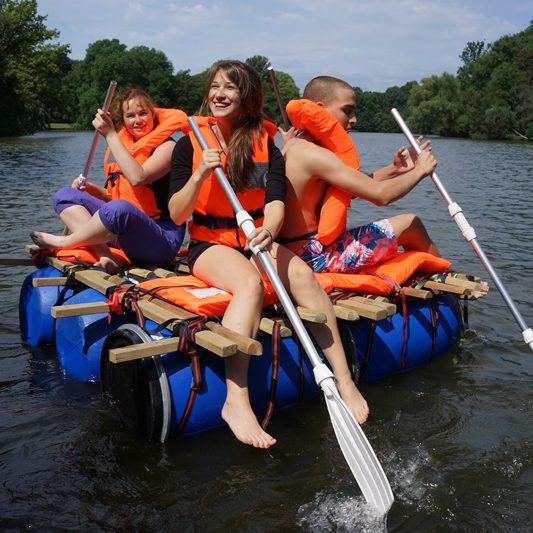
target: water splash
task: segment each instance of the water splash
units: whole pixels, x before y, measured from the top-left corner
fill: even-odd
[[[368,505],[362,496],[347,496],[341,492],[333,493],[325,490],[317,493],[313,501],[303,505],[298,509],[297,521],[298,525],[308,531],[321,533],[326,531],[345,532],[382,533],[387,531],[386,522],[386,517],[378,515],[374,509]]]

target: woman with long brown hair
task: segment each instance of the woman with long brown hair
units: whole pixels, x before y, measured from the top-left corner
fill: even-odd
[[[286,177],[284,159],[272,138],[275,131],[263,117],[263,96],[261,79],[252,67],[239,61],[224,61],[214,65],[209,74],[204,95],[203,108],[209,110],[209,117],[198,117],[200,128],[212,148],[203,151],[192,133],[179,140],[174,150],[171,173],[169,208],[172,219],[179,225],[193,215],[188,227],[191,239],[188,258],[192,273],[209,284],[233,295],[221,322],[224,326],[253,338],[258,332],[264,293],[261,267],[250,251],[249,245],[268,251],[282,281],[298,304],[324,312],[328,323],[313,325],[312,332],[331,365],[344,400],[353,412],[362,411],[365,419],[368,412],[366,403],[351,380],[330,300],[306,264],[286,248],[274,242],[283,222]],[[241,442],[266,449],[277,441],[260,426],[250,404],[248,386],[249,357],[241,352],[225,359],[227,394],[221,415]],[[214,174],[214,169],[219,166],[223,168],[243,207],[254,219],[256,228],[247,239],[236,223],[232,208]]]

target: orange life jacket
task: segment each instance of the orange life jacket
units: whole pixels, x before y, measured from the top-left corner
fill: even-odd
[[[233,247],[244,247],[246,240],[244,233],[237,227],[232,207],[213,171],[210,176],[203,182],[194,209],[192,218],[188,225],[188,229],[191,239],[208,242],[213,242]],[[263,130],[259,139],[254,139],[253,152],[253,160],[255,164],[255,170],[250,180],[251,184],[250,188],[236,194],[243,207],[252,217],[257,225],[262,225],[264,215],[263,211],[265,196],[265,177],[269,167],[268,139],[274,131],[270,124],[264,123]],[[217,120],[209,117],[195,117],[201,131],[208,145],[213,148],[220,146],[212,128]],[[189,132],[193,148],[193,172],[198,168],[203,151],[193,132]],[[221,153],[222,169],[226,172],[226,155]]]
[[[152,291],[160,297],[198,315],[207,315],[222,316],[232,299],[232,295],[222,290],[211,287],[201,280],[192,275],[182,275],[173,277],[147,280],[139,283],[138,287],[145,290]],[[263,278],[264,290],[264,296],[263,307],[267,307],[277,302],[278,298],[274,288],[269,280]],[[332,289],[332,282],[324,277],[320,282],[325,291],[329,293]]]
[[[149,133],[136,142],[126,128],[121,128],[118,134],[123,144],[138,163],[142,165],[150,156],[154,149],[161,145],[176,131],[181,129],[186,122],[187,116],[183,111],[176,109],[155,108],[155,119],[157,126]],[[111,153],[108,147],[104,157],[104,168],[107,181],[106,186],[108,193],[112,200],[121,199],[128,201],[140,209],[149,216],[157,220],[162,212],[157,205],[156,197],[152,188],[144,185],[134,186],[123,176],[117,163],[109,160]]]
[[[333,152],[348,166],[358,170],[360,165],[357,149],[348,133],[335,118],[323,107],[307,99],[290,100],[286,108],[288,116],[292,124],[298,129],[307,131],[319,145]],[[320,214],[317,232],[317,238],[322,244],[329,245],[346,230],[347,212],[351,201],[352,195],[329,184],[326,190]]]
[[[365,269],[359,273],[350,274],[336,273],[318,273],[314,275],[322,283],[326,280],[330,281],[335,288],[358,292],[383,295],[392,294],[396,285],[400,285],[410,278],[414,273],[428,274],[442,272],[451,269],[451,264],[448,260],[425,252],[413,251],[408,251],[399,254],[393,258],[371,267]]]
[[[54,250],[49,254],[61,260],[77,264],[78,263],[83,263],[94,264],[100,259],[87,247],[82,246],[78,248],[63,248]],[[110,247],[110,251],[115,258],[123,263],[128,264],[132,263],[123,250],[119,248]]]

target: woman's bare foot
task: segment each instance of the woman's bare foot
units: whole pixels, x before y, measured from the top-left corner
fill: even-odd
[[[359,424],[363,424],[367,419],[369,415],[369,408],[366,401],[356,386],[352,379],[341,382],[337,381],[337,386],[341,397]]]
[[[47,233],[35,231],[30,232],[30,237],[34,243],[42,249],[52,249],[59,248],[64,246],[64,236],[59,236]]]
[[[268,448],[276,444],[277,440],[263,430],[257,420],[248,402],[231,403],[227,398],[222,410],[222,417],[228,425],[238,440],[246,444],[259,448]]]
[[[105,271],[111,274],[115,274],[121,271],[124,267],[123,263],[119,261],[112,256],[101,256],[99,260],[95,264],[95,266],[100,266],[105,269]]]

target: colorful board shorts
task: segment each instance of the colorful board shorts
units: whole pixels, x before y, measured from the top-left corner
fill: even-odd
[[[326,246],[313,238],[306,243],[297,253],[315,272],[326,272],[353,273],[396,256],[398,252],[398,245],[396,236],[388,219],[384,219],[345,231],[331,244]]]

